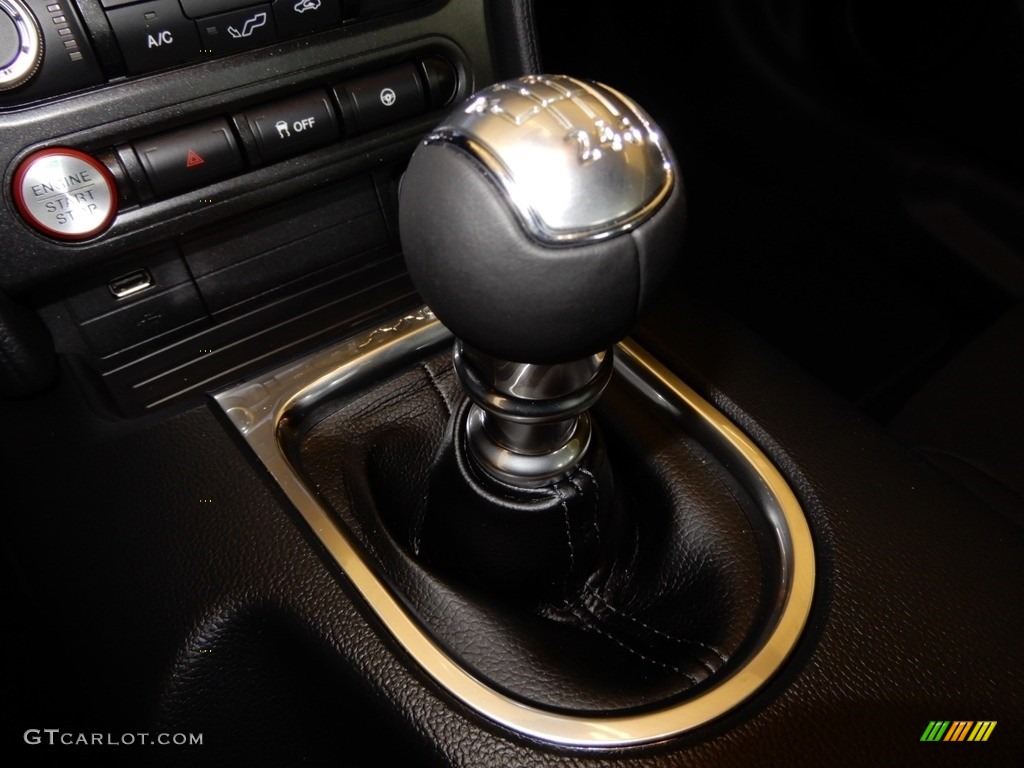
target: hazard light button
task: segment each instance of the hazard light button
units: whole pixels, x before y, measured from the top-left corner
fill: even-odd
[[[239,145],[225,118],[217,118],[176,130],[152,136],[134,143],[133,147],[143,167],[155,194],[159,197],[166,197],[182,192],[199,188],[239,173],[244,169]]]

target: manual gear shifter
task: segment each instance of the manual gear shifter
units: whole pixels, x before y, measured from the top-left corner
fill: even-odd
[[[341,346],[323,366],[299,362],[300,382],[277,390],[265,377],[220,400],[277,477],[299,466],[302,480],[282,485],[398,643],[450,694],[507,730],[570,747],[615,747],[657,742],[717,719],[772,680],[801,635],[814,591],[813,543],[799,503],[770,461],[732,422],[632,339],[617,347],[616,373],[589,420],[586,409],[599,395],[611,371],[611,346],[626,334],[665,277],[684,222],[683,190],[668,149],[639,108],[609,88],[564,77],[537,75],[491,87],[466,102],[415,151],[401,187],[401,234],[410,272],[427,303],[457,337],[455,363],[432,345],[446,337],[429,312],[417,313]]]
[[[562,76],[536,75],[497,84],[479,92],[432,132],[413,154],[400,191],[400,232],[409,272],[424,300],[456,337],[455,366],[473,405],[466,414],[465,438],[476,467],[503,484],[524,489],[548,486],[570,475],[581,464],[592,438],[587,409],[598,399],[611,374],[612,344],[623,338],[646,307],[669,268],[684,219],[684,194],[669,151],[652,122],[632,101],[606,86]]]

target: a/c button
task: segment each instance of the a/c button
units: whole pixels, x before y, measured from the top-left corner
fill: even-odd
[[[107,15],[130,72],[136,74],[162,69],[199,58],[201,54],[199,37],[194,22],[185,17],[177,0],[150,0],[142,3],[106,10]]]
[[[164,197],[186,190],[195,189],[239,173],[244,168],[239,148],[225,118],[216,118],[184,128],[150,137],[132,144],[156,195]]]

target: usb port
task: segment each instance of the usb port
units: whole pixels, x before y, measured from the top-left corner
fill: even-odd
[[[108,285],[109,289],[114,296],[119,299],[131,296],[143,291],[153,286],[153,281],[149,271],[143,268],[109,281]]]

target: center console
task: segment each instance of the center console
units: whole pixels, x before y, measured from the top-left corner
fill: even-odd
[[[37,764],[99,748],[33,743],[25,734],[203,734],[203,744],[105,748],[103,761],[170,765],[669,766],[940,764],[1021,762],[1023,581],[1024,540],[1014,524],[737,321],[723,298],[734,286],[695,267],[730,254],[729,223],[752,229],[755,308],[818,322],[805,290],[762,278],[776,267],[758,227],[803,228],[789,209],[733,204],[742,191],[714,168],[717,195],[695,183],[684,245],[682,178],[694,146],[662,154],[631,151],[660,142],[660,130],[610,85],[581,96],[561,78],[519,77],[541,71],[530,3],[471,0],[274,0],[0,0],[0,156],[4,177],[0,272],[0,410],[9,433],[0,463],[10,495],[3,562],[11,596],[5,675],[19,701],[6,736]],[[620,61],[599,36],[578,41],[659,98],[666,137],[707,140],[671,110],[678,96],[649,77],[643,49],[654,16],[617,9],[636,46]],[[747,115],[761,113],[702,72],[691,79]],[[814,241],[811,263],[847,258],[830,240]],[[741,164],[743,145],[725,132],[716,139]],[[750,129],[770,144],[779,132]]]

